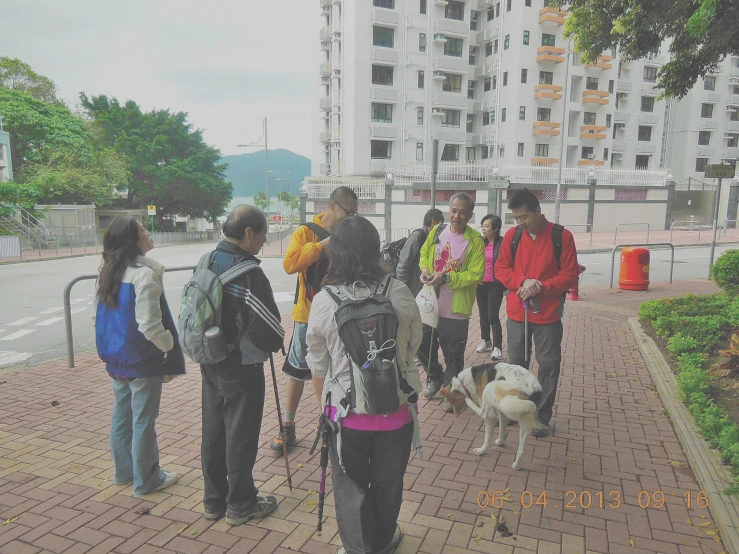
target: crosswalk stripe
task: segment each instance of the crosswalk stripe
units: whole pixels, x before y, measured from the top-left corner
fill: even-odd
[[[42,314],[50,314],[63,310],[63,307],[54,307],[56,308],[52,308],[39,312]]]
[[[9,326],[21,326],[25,324],[35,320],[39,318],[37,317],[28,317],[6,324]]]
[[[38,326],[47,326],[62,320],[65,318],[61,317],[52,317],[47,319],[36,324]]]
[[[81,302],[85,302],[86,300],[86,298],[77,298],[79,299],[71,300],[70,303],[72,305],[77,304]]]
[[[87,309],[85,306],[81,306],[83,307],[78,307],[71,309],[71,314],[74,314]]]
[[[34,355],[32,353],[24,352],[4,351],[0,351],[0,367],[3,367],[23,362]]]
[[[9,341],[14,340],[35,332],[35,330],[20,330],[16,332],[11,334],[4,337],[0,337],[0,341]]]

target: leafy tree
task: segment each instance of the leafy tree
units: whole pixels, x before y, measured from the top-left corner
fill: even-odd
[[[663,89],[665,95],[681,98],[692,88],[698,78],[715,69],[725,56],[739,54],[739,2],[727,0],[625,0],[606,2],[599,0],[554,0],[569,11],[565,29],[566,35],[574,38],[575,49],[583,54],[583,62],[592,62],[605,51],[616,45],[624,59],[633,60],[657,55],[663,42],[668,41],[671,60],[660,69],[657,86]]]
[[[36,188],[20,184],[14,181],[0,182],[0,217],[11,215],[15,212],[16,206],[19,206],[32,213],[34,205],[41,199],[41,194]]]
[[[37,99],[50,103],[60,103],[56,96],[56,85],[52,80],[33,71],[29,65],[16,58],[0,57],[0,87],[27,93]]]
[[[291,195],[288,191],[283,191],[278,194],[278,199],[281,204],[286,206],[290,212],[290,216],[292,217],[293,212],[299,210],[299,196]]]
[[[187,113],[172,113],[167,110],[154,110],[145,114],[133,100],[121,105],[116,99],[100,96],[89,98],[83,92],[80,96],[82,106],[88,115],[92,118],[104,145],[124,155],[131,174],[125,187],[128,193],[127,205],[131,208],[141,208],[150,204],[157,205],[159,218],[175,215],[214,218],[223,214],[232,196],[232,185],[224,178],[225,165],[218,163],[221,156],[219,150],[204,143],[201,130],[193,130],[191,125],[187,123]]]
[[[267,207],[267,198],[265,193],[260,191],[254,197],[254,205],[262,211],[266,211]]]

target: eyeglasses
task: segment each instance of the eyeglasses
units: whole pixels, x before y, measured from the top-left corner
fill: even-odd
[[[358,215],[358,211],[350,211],[348,210],[338,202],[339,201],[334,200],[334,203],[340,207],[347,215],[347,217],[352,217]]]

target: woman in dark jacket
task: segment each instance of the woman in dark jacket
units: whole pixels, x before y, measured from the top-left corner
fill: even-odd
[[[502,223],[501,218],[493,214],[488,214],[482,218],[481,226],[485,244],[485,269],[483,281],[479,284],[477,292],[477,300],[480,318],[482,341],[475,351],[479,353],[491,351],[491,359],[502,359],[502,328],[499,313],[506,288],[495,278],[495,265],[503,239],[500,234]],[[491,339],[491,327],[492,329],[492,342]]]
[[[151,236],[138,220],[130,216],[116,218],[105,233],[103,244],[103,259],[97,284],[95,327],[97,349],[111,379],[114,395],[110,441],[114,467],[114,483],[121,485],[134,484],[133,496],[142,496],[169,487],[177,481],[178,474],[160,469],[155,423],[159,410],[163,382],[185,372],[184,356],[179,345],[176,327],[163,293],[163,266],[144,255],[154,248]]]

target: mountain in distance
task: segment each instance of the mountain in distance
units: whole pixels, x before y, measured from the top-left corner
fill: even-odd
[[[233,184],[233,197],[253,197],[259,192],[265,192],[265,151],[262,149],[257,151],[238,155],[225,156],[219,161],[228,165],[225,171],[225,177]],[[269,196],[273,198],[277,197],[281,185],[283,191],[289,191],[290,185],[290,176],[288,172],[292,165],[292,195],[298,195],[302,181],[311,174],[311,163],[309,158],[303,156],[284,149],[268,150],[269,173]],[[284,179],[284,181],[277,181],[277,179]]]

